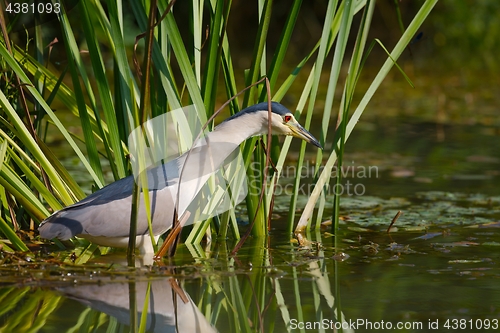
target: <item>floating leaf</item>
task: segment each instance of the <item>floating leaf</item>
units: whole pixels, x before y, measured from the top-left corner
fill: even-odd
[[[500,246],[500,243],[498,242],[493,241],[489,242],[485,242],[481,244],[483,245],[490,246]]]

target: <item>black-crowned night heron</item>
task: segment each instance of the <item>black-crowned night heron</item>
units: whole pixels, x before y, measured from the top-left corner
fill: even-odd
[[[246,139],[268,133],[268,103],[264,102],[249,107],[232,116],[221,123],[201,141],[194,144],[195,149],[169,162],[158,166],[147,171],[148,186],[151,205],[152,231],[156,240],[171,227],[175,208],[180,218],[213,172],[220,168],[226,158]],[[133,176],[128,176],[97,191],[81,201],[54,213],[40,224],[39,231],[41,238],[67,240],[75,236],[82,237],[100,245],[115,247],[127,247],[129,236],[133,185],[135,180]],[[273,135],[290,135],[301,139],[321,148],[319,142],[296,121],[292,113],[280,103],[272,102],[271,125]],[[138,213],[136,246],[144,253],[152,253],[153,249],[148,229],[148,217],[142,194]],[[181,184],[179,186],[179,176],[182,170]]]

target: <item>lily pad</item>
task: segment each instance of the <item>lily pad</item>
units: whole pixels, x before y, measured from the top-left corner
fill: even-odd
[[[500,246],[500,243],[498,242],[493,241],[489,242],[485,242],[481,244],[483,245],[488,246]]]

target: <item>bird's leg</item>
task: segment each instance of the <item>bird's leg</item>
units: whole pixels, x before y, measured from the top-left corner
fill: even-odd
[[[168,249],[168,257],[171,258],[175,253],[180,237],[180,231],[182,230],[182,226],[178,218],[177,209],[176,207],[174,210],[174,214],[172,226],[172,232],[167,236],[166,241],[170,239],[172,235],[173,239],[171,242],[171,244]],[[175,229],[179,228],[177,235],[173,236],[172,233]]]
[[[185,223],[189,218],[191,214],[190,212],[186,211],[181,217],[176,225],[172,228],[171,232],[170,232],[162,245],[162,246],[155,256],[155,259],[158,260],[162,258],[167,252],[174,243],[176,240],[178,235],[180,235],[180,232]]]

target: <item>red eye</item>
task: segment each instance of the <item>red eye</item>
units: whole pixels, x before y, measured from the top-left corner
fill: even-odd
[[[287,124],[291,119],[291,116],[290,115],[286,115],[285,117],[284,115],[284,120]]]

